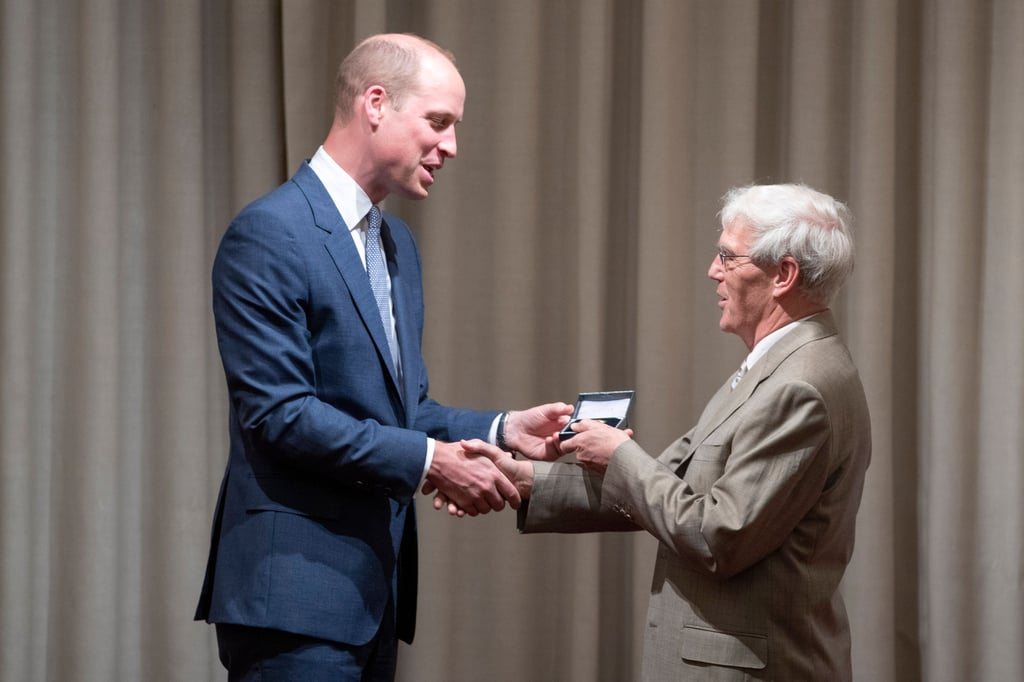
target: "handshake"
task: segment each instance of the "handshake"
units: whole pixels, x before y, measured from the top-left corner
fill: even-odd
[[[578,463],[594,473],[603,474],[616,447],[632,436],[632,429],[621,430],[594,420],[585,420],[572,424],[576,435],[564,441],[559,441],[558,434],[570,420],[574,407],[565,403],[557,402],[540,405],[526,410],[509,412],[505,423],[504,441],[507,448],[524,456],[527,460],[518,460],[511,453],[478,439],[456,443],[436,442],[434,456],[422,489],[423,494],[435,494],[433,507],[439,510],[446,507],[453,516],[475,515],[504,509],[506,503],[516,510],[521,506],[521,501],[530,497],[533,483],[533,464],[529,461],[553,461],[564,455],[575,455]]]

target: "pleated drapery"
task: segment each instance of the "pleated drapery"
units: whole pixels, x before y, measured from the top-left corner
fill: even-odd
[[[874,451],[858,522],[857,548],[843,587],[850,613],[855,679],[876,682],[1024,679],[1024,267],[1024,4],[1014,0],[567,0],[216,0],[2,0],[0,18],[0,678],[14,680],[222,680],[212,627],[191,621],[207,554],[211,516],[226,456],[226,394],[211,321],[209,272],[219,237],[240,207],[288,178],[327,134],[336,64],[360,38],[379,31],[413,31],[452,49],[469,91],[457,149],[425,202],[387,201],[417,232],[424,262],[427,311],[425,351],[434,397],[454,405],[513,409],[593,390],[636,389],[635,438],[654,454],[691,427],[705,402],[747,354],[739,339],[721,334],[708,268],[714,255],[719,198],[731,185],[802,181],[848,202],[856,219],[857,268],[833,309],[865,382],[873,419]],[[400,649],[399,680],[636,680],[655,543],[648,535],[518,536],[512,513],[457,520],[433,511],[420,499],[420,614],[416,643]]]

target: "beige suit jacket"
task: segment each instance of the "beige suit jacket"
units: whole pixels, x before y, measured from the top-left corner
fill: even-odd
[[[532,497],[518,515],[522,532],[587,532],[601,530],[646,530],[660,541],[651,589],[643,661],[644,680],[715,680],[843,681],[851,679],[849,627],[839,585],[853,550],[855,521],[871,450],[870,423],[863,387],[846,347],[839,339],[830,311],[807,318],[769,350],[732,391],[727,382],[709,402],[695,427],[654,459],[631,440],[618,447],[603,478],[570,463],[537,463]]]

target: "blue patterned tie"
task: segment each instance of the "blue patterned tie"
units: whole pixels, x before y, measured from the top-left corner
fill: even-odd
[[[369,211],[366,218],[368,227],[366,242],[366,267],[370,282],[376,301],[382,323],[386,333],[390,352],[396,371],[399,367],[398,348],[391,319],[387,269],[384,258],[381,245],[381,214],[379,208],[374,205]]]

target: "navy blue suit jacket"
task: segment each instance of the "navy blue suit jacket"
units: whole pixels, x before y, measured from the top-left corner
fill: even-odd
[[[408,225],[385,213],[382,235],[390,275],[403,372],[398,380],[369,281],[349,231],[320,180],[306,163],[288,182],[244,208],[225,232],[213,266],[213,312],[230,401],[230,452],[214,518],[210,555],[196,619],[284,630],[356,645],[370,641],[379,626],[390,595],[394,595],[399,636],[410,643],[414,634],[416,586],[416,525],[413,498],[425,464],[426,434],[445,441],[486,436],[496,413],[448,408],[430,399],[421,349],[423,310],[420,256]]]

